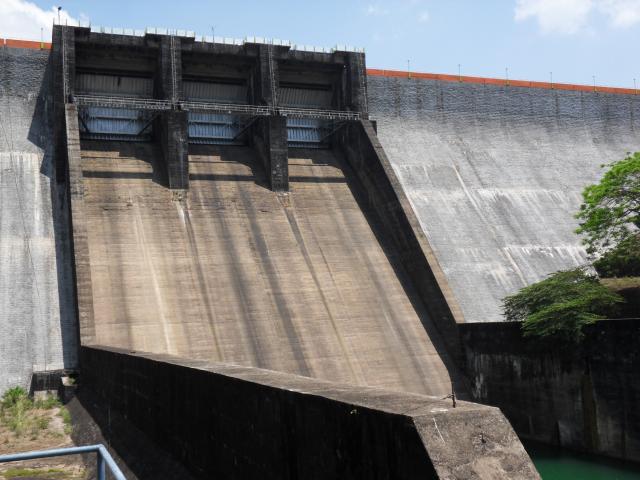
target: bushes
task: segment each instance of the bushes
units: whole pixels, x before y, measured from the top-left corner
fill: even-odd
[[[516,294],[506,297],[503,302],[504,315],[508,321],[522,321],[524,336],[553,337],[571,341],[578,341],[582,339],[584,326],[617,313],[619,303],[623,302],[622,298],[601,284],[595,276],[586,273],[584,269],[575,269],[554,273],[544,280],[524,288]]]

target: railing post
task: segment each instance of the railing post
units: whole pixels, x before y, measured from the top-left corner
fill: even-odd
[[[97,480],[106,480],[106,474],[105,461],[103,457],[102,452],[98,450],[96,453],[97,453]]]

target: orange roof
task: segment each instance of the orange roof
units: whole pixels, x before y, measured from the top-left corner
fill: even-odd
[[[426,73],[375,69],[367,69],[367,74],[369,75],[399,78],[407,78],[424,79],[454,82],[508,86],[522,87],[577,91],[622,94],[639,94],[638,89],[612,87],[583,85],[559,83],[499,79],[493,78]]]
[[[25,40],[5,39],[0,38],[0,46],[5,46],[15,48],[40,49],[47,50],[51,49],[51,43],[46,42],[32,41]]]

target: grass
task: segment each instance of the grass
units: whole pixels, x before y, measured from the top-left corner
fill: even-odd
[[[28,432],[32,434],[38,430],[37,420],[29,413],[33,408],[33,402],[27,397],[26,393],[23,395],[16,394],[14,391],[10,391],[10,394],[3,396],[2,402],[2,406],[0,410],[0,419],[11,431],[20,436]]]
[[[71,418],[67,409],[63,407],[57,397],[51,395],[35,401],[32,401],[25,390],[19,387],[7,390],[0,400],[0,422],[18,437],[29,435],[32,439],[36,439],[40,432],[46,431],[49,427],[52,414],[48,412],[53,409],[59,409],[57,413],[63,420],[65,433],[71,433]]]
[[[49,410],[53,408],[60,407],[61,403],[58,398],[54,395],[47,395],[45,398],[36,400],[34,403],[35,408],[46,410]]]
[[[10,468],[1,474],[8,480],[24,478],[53,479],[57,480],[77,478],[76,476],[62,469],[52,468],[33,469],[29,468]]]
[[[60,476],[65,474],[64,470],[50,468],[46,469],[15,468],[14,468],[11,468],[2,473],[8,479],[21,478],[25,477],[46,478],[60,478]]]
[[[61,407],[59,412],[58,415],[62,418],[64,425],[64,430],[66,434],[70,434],[72,430],[71,417],[70,412],[65,407]]]

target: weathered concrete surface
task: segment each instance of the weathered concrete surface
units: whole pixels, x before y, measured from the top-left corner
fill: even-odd
[[[450,393],[452,379],[459,383],[457,368],[453,366],[431,321],[407,279],[394,249],[387,241],[375,213],[363,205],[357,181],[341,159],[326,151],[290,151],[290,194],[269,192],[259,159],[249,147],[193,147],[190,156],[190,190],[186,202],[175,202],[165,184],[158,152],[151,144],[82,142],[84,208],[90,263],[95,331],[82,325],[83,344],[93,343],[264,368],[330,380],[443,396]]]
[[[455,298],[421,227],[414,211],[375,133],[373,124],[368,120],[347,124],[336,133],[335,142],[366,192],[366,202],[377,214],[385,228],[385,232],[400,254],[399,260],[423,302],[430,317],[433,321],[445,342],[448,352],[459,365],[462,359],[457,324],[463,317]]]
[[[506,322],[462,325],[461,329],[466,355],[466,369],[473,385],[473,396],[476,401],[500,407],[520,436],[543,442],[640,462],[640,413],[637,408],[640,402],[640,321],[628,320],[600,321],[587,329],[585,342],[579,347],[525,339],[521,335],[520,324]]]
[[[49,85],[51,73],[48,51],[1,47],[0,52],[0,393],[10,386],[19,385],[29,388],[31,371],[74,367],[76,363],[76,335],[72,297],[72,282],[69,265],[67,223],[64,188],[57,188],[54,180],[53,145],[49,115],[52,109],[52,97]]]
[[[500,301],[504,296],[540,279],[551,272],[585,263],[585,252],[573,231],[577,225],[573,216],[580,206],[582,188],[600,178],[600,164],[622,159],[627,151],[640,150],[640,96],[561,91],[368,76],[369,111],[378,123],[379,138],[419,218],[421,224],[468,322],[501,320]]]
[[[118,411],[201,478],[334,479],[536,479],[540,478],[510,425],[498,409],[460,401],[455,409],[449,401],[420,395],[335,383],[267,370],[184,359],[167,355],[143,354],[97,346],[82,346],[82,382],[104,399],[110,409]]]

